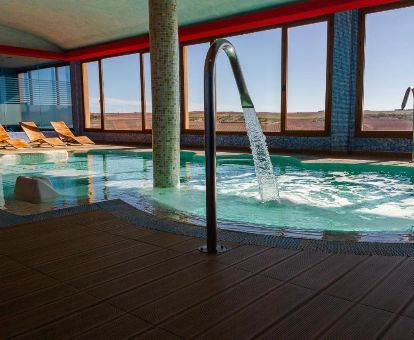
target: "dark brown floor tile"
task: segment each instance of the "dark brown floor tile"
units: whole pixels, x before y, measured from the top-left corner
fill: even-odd
[[[331,323],[347,309],[352,304],[348,301],[328,296],[320,295],[319,296],[285,319],[271,328],[258,338],[263,339],[311,339],[322,329]]]
[[[153,230],[141,228],[134,225],[118,225],[116,229],[107,231],[112,234],[116,235],[133,240],[138,240],[138,241],[142,240],[142,238],[152,235],[154,231]]]
[[[51,276],[57,279],[65,281],[94,272],[119,264],[159,250],[159,248],[155,246],[135,241],[135,246],[122,249],[117,252],[109,254],[105,256],[78,264],[72,263],[72,266],[67,265],[60,270],[49,274]]]
[[[79,311],[97,303],[98,300],[85,294],[80,293],[40,307],[36,309],[27,311],[13,316],[10,318],[4,319],[0,321],[0,338],[8,338],[34,329],[74,312]]]
[[[176,272],[200,262],[200,259],[187,255],[180,255],[180,256],[164,262],[152,267],[135,272],[117,279],[112,280],[104,284],[92,288],[87,291],[92,295],[104,299],[108,298],[155,280]]]
[[[405,317],[401,317],[396,320],[396,321],[384,335],[383,338],[385,340],[410,340],[414,339],[414,319]]]
[[[78,293],[76,289],[68,286],[62,285],[59,285],[39,290],[29,294],[0,304],[0,320],[5,318],[9,318],[18,313],[22,313],[23,312],[31,309],[35,309],[41,306],[62,298]]]
[[[322,339],[375,339],[377,334],[383,325],[393,317],[393,314],[377,309],[361,305],[357,305],[338,320],[335,324],[325,335],[321,336]]]
[[[55,232],[66,231],[70,229],[74,229],[75,230],[79,227],[83,227],[78,224],[72,225],[66,221],[67,217],[64,219],[60,218],[56,219],[50,219],[41,221],[22,224],[0,229],[0,244],[4,241],[21,240],[29,240],[33,238],[37,238],[54,233]]]
[[[169,249],[182,253],[186,253],[197,252],[198,254],[198,248],[204,244],[206,240],[199,238],[190,238],[182,242],[178,243],[180,244],[175,244],[168,247]]]
[[[80,213],[64,216],[64,218],[60,217],[54,218],[49,220],[53,223],[54,221],[66,223],[68,225],[86,225],[84,224],[92,225],[95,223],[101,223],[108,220],[116,220],[116,217],[108,212],[102,209],[97,209],[97,210],[86,212]]]
[[[208,261],[206,262],[199,263],[166,277],[134,289],[123,294],[116,296],[109,300],[109,303],[119,307],[124,310],[130,310],[138,308],[146,304],[156,300],[166,295],[224,269],[227,266],[217,263]]]
[[[50,287],[58,284],[59,282],[56,280],[33,270],[27,269],[27,270],[8,275],[0,280],[0,302],[2,302],[16,298],[44,288]]]
[[[136,245],[136,241],[132,240],[122,239],[123,240],[89,250],[60,259],[35,266],[36,269],[45,273],[52,273],[60,270],[64,268],[95,260],[102,257],[115,253],[123,249]]]
[[[229,265],[233,265],[244,260],[245,260],[250,257],[258,254],[266,250],[267,248],[259,246],[250,246],[242,245],[242,246],[231,249],[228,251],[222,254],[218,255],[217,260],[222,263],[225,264]]]
[[[368,294],[366,298],[365,297],[361,303],[392,312],[396,312],[403,307],[413,293],[414,281],[414,258],[408,258],[378,286]]]
[[[286,260],[279,264],[274,265],[261,274],[267,276],[280,280],[288,280],[314,265],[324,260],[329,257],[329,254],[325,253],[301,251],[299,253]]]
[[[279,248],[272,248],[265,251],[247,259],[235,265],[236,268],[248,271],[254,273],[264,270],[264,269],[282,261],[298,252],[298,251],[294,250]]]
[[[88,224],[88,227],[91,228],[95,229],[99,231],[103,231],[117,234],[117,232],[122,231],[137,231],[141,232],[141,235],[149,234],[148,230],[143,229],[129,223],[113,216],[112,218],[107,218],[103,220],[99,220],[92,222]]]
[[[32,340],[37,339],[66,339],[70,338],[94,328],[104,323],[117,318],[123,314],[123,313],[109,304],[101,303],[102,304],[95,305],[72,314],[64,318],[48,324],[44,326],[17,337],[16,339],[28,339]]]
[[[132,313],[143,319],[153,323],[157,323],[199,303],[204,300],[210,298],[214,295],[219,293],[229,287],[246,278],[250,275],[248,272],[239,270],[233,268],[229,268],[225,270],[212,275],[206,278],[165,297],[143,307],[135,310]]]
[[[4,276],[12,274],[20,271],[24,271],[28,268],[27,267],[5,256],[0,256],[0,278],[4,277]]]
[[[187,240],[181,243],[167,247],[172,250],[184,253],[191,253],[200,254],[199,249],[199,247],[204,245],[206,242],[205,238],[195,238],[195,237]],[[219,241],[219,244],[225,246],[227,250],[231,250],[235,248],[239,247],[242,245],[236,243],[224,241]]]
[[[351,255],[337,255],[337,254],[328,258],[324,261],[295,278],[291,281],[294,283],[310,289],[319,290],[333,282],[339,277],[356,266],[366,258],[365,256]]]
[[[190,338],[206,330],[218,322],[229,317],[244,306],[266,294],[280,285],[281,282],[268,278],[260,276],[254,276],[223,292],[205,302],[195,306],[184,312],[176,316],[162,324],[162,328],[170,331],[185,338]]]
[[[131,337],[142,333],[149,329],[151,326],[150,324],[138,318],[131,315],[126,314],[118,318],[110,321],[84,333],[76,336],[77,340],[103,339],[107,340],[130,339]]]
[[[36,229],[34,229],[24,237],[11,240],[4,240],[0,242],[0,252],[11,255],[22,252],[36,251],[37,250],[67,241],[78,239],[96,233],[94,230],[91,230],[82,226],[77,226],[76,228],[72,228],[71,231],[63,229],[54,230],[44,234]]]
[[[125,276],[133,272],[141,270],[178,256],[180,254],[169,250],[162,250],[155,253],[151,253],[135,259],[90,274],[68,281],[73,286],[84,289],[92,287],[120,277]]]
[[[414,298],[413,296],[411,302],[409,302],[407,308],[401,313],[404,315],[410,317],[414,319]],[[414,295],[414,292],[412,292],[413,293]]]
[[[297,286],[288,284],[281,287],[261,298],[257,301],[243,309],[239,312],[206,331],[200,338],[205,339],[251,339],[254,335],[270,326],[284,315],[290,311],[312,295],[313,291]]]
[[[83,252],[89,251],[89,250],[121,240],[120,237],[103,233],[97,233],[95,234],[90,234],[86,236],[52,245],[44,248],[33,250],[20,252],[12,255],[11,257],[27,265],[39,265],[39,264],[74,255]]]
[[[352,300],[357,300],[374,287],[374,285],[390,271],[400,263],[402,259],[401,257],[385,256],[372,256],[365,262],[360,265],[336,282],[326,290],[326,294],[327,294]]]
[[[192,237],[181,235],[173,234],[165,232],[154,231],[152,234],[139,238],[140,241],[152,244],[161,247],[167,248],[177,244],[179,244],[185,241],[192,239]]]
[[[147,332],[136,337],[131,338],[133,339],[148,340],[176,340],[183,339],[167,331],[160,328],[155,328]]]

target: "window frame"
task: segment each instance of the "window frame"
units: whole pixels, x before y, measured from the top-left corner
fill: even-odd
[[[356,91],[356,106],[355,113],[356,111],[355,124],[355,137],[368,138],[412,138],[412,131],[406,130],[408,131],[388,131],[384,130],[380,131],[363,131],[362,126],[364,111],[363,105],[364,103],[364,91],[365,69],[366,25],[366,16],[371,14],[414,6],[414,0],[406,0],[401,3],[396,3],[364,8],[359,10],[358,25],[358,39],[357,62]]]
[[[152,133],[152,129],[148,129],[146,126],[146,102],[145,85],[144,54],[149,53],[149,49],[142,50],[117,54],[96,58],[81,60],[81,73],[82,95],[82,112],[83,130],[90,132],[117,133],[122,133],[145,134]],[[139,78],[140,86],[140,90],[138,94],[140,96],[141,108],[142,130],[126,130],[122,129],[116,130],[105,129],[105,109],[104,102],[105,98],[104,87],[104,75],[103,71],[102,60],[122,56],[130,55],[133,54],[139,54],[139,65],[140,73]],[[85,70],[84,65],[91,62],[98,62],[99,76],[99,84],[101,119],[101,128],[86,128],[85,102],[85,76],[84,74]]]
[[[265,135],[274,136],[322,137],[326,137],[330,136],[331,130],[332,87],[333,44],[333,15],[330,15],[321,17],[304,20],[252,30],[217,36],[213,38],[198,40],[184,42],[180,44],[180,76],[181,110],[182,134],[204,134],[204,130],[188,129],[188,122],[189,117],[188,110],[188,79],[187,56],[187,46],[203,43],[212,43],[213,40],[218,38],[229,37],[258,32],[277,28],[281,29],[281,90],[280,94],[281,102],[280,114],[281,120],[281,130],[277,132],[264,132]],[[287,86],[288,74],[287,70],[288,66],[288,29],[300,26],[317,23],[326,22],[327,26],[327,43],[326,66],[325,110],[325,115],[324,130],[287,130]],[[217,134],[224,135],[245,135],[244,131],[216,131]]]

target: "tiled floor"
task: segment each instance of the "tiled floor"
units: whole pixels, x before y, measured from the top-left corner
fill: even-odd
[[[233,244],[227,243],[228,252],[218,256],[209,256],[198,252],[196,248],[204,242],[200,239],[138,228],[102,209],[0,229],[0,338],[35,339],[127,339],[131,338],[160,339],[198,338],[213,339],[281,338],[286,339],[318,338],[335,339],[414,339],[414,258],[377,256],[347,255]]]

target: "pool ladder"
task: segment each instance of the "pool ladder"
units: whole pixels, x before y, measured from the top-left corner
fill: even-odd
[[[402,110],[404,110],[407,104],[408,99],[411,92],[413,95],[413,101],[414,99],[414,86],[409,86],[411,87],[408,87],[405,93],[401,107]],[[413,110],[413,127],[412,146],[412,152],[411,161],[414,162],[414,107]]]
[[[226,251],[225,247],[217,244],[217,227],[216,204],[216,113],[216,95],[215,72],[215,62],[218,54],[222,49],[228,58],[230,63],[240,96],[241,104],[243,108],[250,108],[254,107],[246,86],[238,58],[234,46],[228,41],[224,39],[216,39],[210,47],[207,54],[204,67],[204,108],[205,130],[205,148],[206,170],[206,211],[207,233],[207,244],[199,248],[200,252],[205,252],[209,254],[215,254]]]

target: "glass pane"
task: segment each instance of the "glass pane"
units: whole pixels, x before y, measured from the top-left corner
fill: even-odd
[[[287,130],[324,130],[325,126],[325,105],[326,83],[327,53],[327,22],[311,24],[288,29],[288,63],[287,102]]]
[[[275,132],[280,131],[280,93],[281,63],[280,59],[281,33],[279,28],[265,31],[236,36],[228,38],[235,47],[239,58],[246,83],[263,129],[266,132]],[[228,58],[221,52],[217,59],[216,65],[217,103],[217,131],[245,131],[244,119],[240,101],[240,98]],[[205,58],[209,47],[208,43],[188,46],[188,97],[189,129],[204,129],[204,112],[203,75]]]
[[[99,75],[99,66],[97,61],[86,63],[83,64],[83,78],[84,100],[85,128],[101,128],[101,119],[100,98]]]
[[[104,121],[105,130],[142,130],[142,120],[140,94],[140,78],[139,53],[111,58],[106,58],[102,60],[103,74],[104,106]]]
[[[70,67],[68,66],[57,67],[57,84],[56,82],[58,104],[63,106],[68,104],[71,103],[71,98],[70,75]]]
[[[149,53],[145,53],[144,55],[143,53],[144,60],[144,64],[145,86],[145,92],[146,108],[145,119],[146,129],[152,129],[152,101],[151,80],[151,70],[150,55]]]
[[[70,67],[68,66],[60,66],[62,67],[57,67],[58,80],[61,81],[66,82],[70,82]]]
[[[209,47],[209,43],[203,43],[201,44],[191,45],[187,47],[187,56],[188,78],[187,82],[188,94],[188,128],[194,130],[204,130],[204,62]]]
[[[281,29],[273,29],[264,31],[230,37],[228,39],[235,47],[239,58],[246,84],[256,110],[264,132],[275,132],[280,131],[281,65]],[[217,122],[217,131],[245,131],[244,119],[239,95],[232,71],[227,57],[222,53],[217,60],[217,109],[218,113]]]
[[[414,29],[414,6],[405,8],[370,14],[366,16],[366,37],[365,60],[364,91],[364,96],[362,128],[365,131],[401,131],[412,130],[412,110],[411,99],[408,107],[404,111],[400,109],[403,96],[407,87],[414,85],[413,75],[410,68],[414,59],[414,46],[412,42],[412,33]]]

